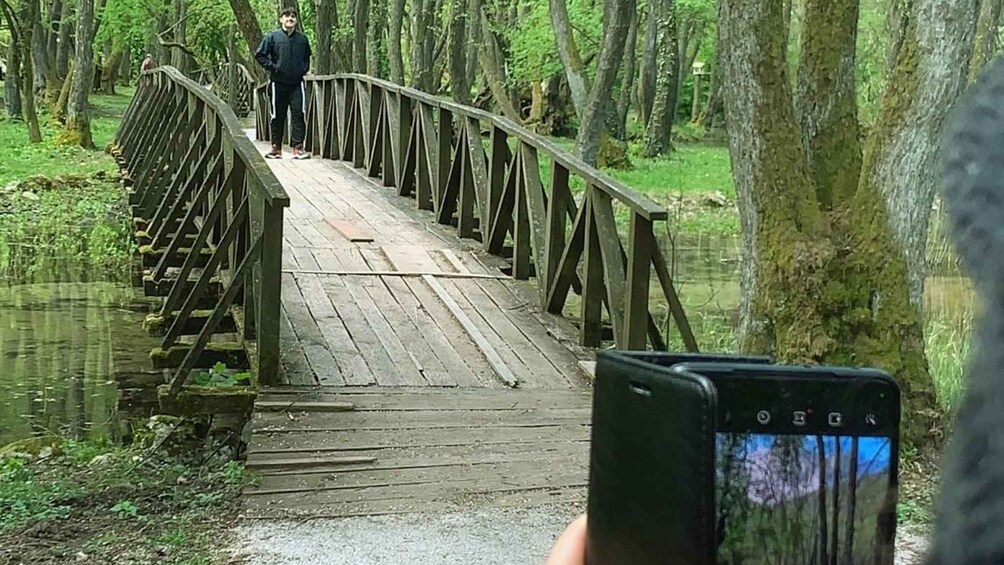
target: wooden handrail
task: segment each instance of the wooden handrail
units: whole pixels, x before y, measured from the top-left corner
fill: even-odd
[[[164,66],[142,73],[138,90],[117,132],[114,151],[123,170],[130,195],[144,267],[144,285],[148,293],[163,297],[159,313],[147,321],[162,330],[163,344],[153,354],[155,362],[174,370],[169,393],[173,398],[181,391],[193,369],[204,368],[220,356],[231,360],[230,369],[251,369],[259,382],[270,385],[279,381],[279,330],[283,209],[289,205],[289,197],[246,135],[232,109],[225,102],[172,67]],[[210,339],[223,324],[237,327],[237,341],[215,343]],[[183,344],[182,336],[194,336]]]

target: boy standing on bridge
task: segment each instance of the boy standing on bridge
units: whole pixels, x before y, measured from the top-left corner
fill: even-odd
[[[272,31],[264,36],[255,54],[256,61],[270,73],[270,137],[272,141],[272,150],[264,156],[273,159],[282,159],[282,141],[287,110],[291,113],[292,128],[290,143],[294,159],[308,159],[311,155],[302,149],[305,133],[304,110],[305,95],[303,78],[309,68],[311,51],[308,39],[304,34],[296,30],[298,15],[294,8],[284,8],[280,16],[281,29]]]

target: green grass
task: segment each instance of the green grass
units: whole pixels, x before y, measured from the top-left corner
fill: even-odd
[[[28,144],[26,124],[20,122],[0,121],[0,141],[7,149],[6,158],[0,162],[0,280],[38,280],[37,275],[68,261],[83,269],[118,270],[128,264],[130,253],[128,214],[122,192],[117,182],[115,161],[102,149],[111,142],[123,114],[131,99],[132,89],[124,89],[116,96],[92,95],[92,131],[98,150],[86,150],[79,147],[58,145],[53,142],[59,130],[48,123],[48,116],[42,115],[44,142]]]
[[[203,463],[204,453],[187,443],[184,449],[158,449],[150,451],[152,443],[126,448],[97,443],[82,443],[51,437],[28,440],[0,449],[0,562],[57,562],[60,556],[85,554],[94,562],[209,563],[237,508],[235,500],[246,481],[241,464],[221,461],[218,457]],[[49,539],[47,544],[31,543],[40,535]]]
[[[27,125],[21,122],[0,121],[0,143],[6,149],[5,157],[0,163],[0,187],[14,180],[38,174],[50,176],[69,174],[87,174],[99,171],[111,173],[115,170],[114,161],[104,152],[104,148],[110,143],[134,92],[133,88],[120,88],[119,93],[113,96],[94,94],[89,98],[92,108],[92,133],[97,150],[91,151],[75,146],[58,145],[54,141],[59,131],[59,125],[50,123],[49,116],[43,112],[39,118],[44,140],[40,143],[32,144],[28,142]]]

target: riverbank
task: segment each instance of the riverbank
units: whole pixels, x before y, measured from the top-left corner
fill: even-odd
[[[10,149],[0,167],[0,344],[0,563],[63,564],[67,563],[200,564],[219,563],[219,551],[228,545],[244,479],[243,465],[233,460],[233,442],[208,433],[208,421],[136,418],[130,428],[121,426],[118,379],[142,375],[150,369],[148,353],[155,340],[142,332],[143,304],[136,304],[132,280],[133,247],[129,211],[114,160],[106,151],[134,90],[120,88],[120,95],[93,95],[95,152],[52,143],[57,128],[42,128],[47,141],[29,145],[24,124],[0,121],[0,142]]]
[[[78,442],[50,436],[29,439],[0,449],[0,563],[62,564],[71,562],[87,564],[122,563],[206,564],[217,562],[218,549],[230,543],[230,529],[237,517],[239,492],[245,481],[243,466],[204,449],[192,425],[168,419],[155,419],[131,447],[121,447],[106,443]]]

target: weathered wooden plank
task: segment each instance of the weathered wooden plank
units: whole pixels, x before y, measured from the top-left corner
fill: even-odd
[[[455,326],[452,340],[441,327],[449,324],[449,319],[443,319],[441,324],[427,308],[423,307],[421,302],[407,283],[398,278],[388,277],[382,280],[390,293],[414,324],[421,332],[431,351],[440,361],[445,370],[449,373],[450,380],[460,386],[474,386],[483,383],[476,374],[480,372],[491,379],[491,368],[482,359],[480,354],[462,332],[462,328]],[[468,346],[470,356],[462,355],[458,352],[465,348],[455,340],[462,340]],[[417,281],[418,286],[425,284]]]
[[[457,382],[436,355],[432,342],[427,341],[425,329],[415,325],[414,321],[405,312],[381,279],[379,284],[374,284],[364,287],[372,300],[373,304],[378,304],[381,312],[394,333],[398,336],[406,351],[419,368],[421,374],[429,384],[436,386],[457,386]]]
[[[342,384],[361,385],[374,384],[376,381],[331,302],[319,278],[311,275],[296,277],[308,309],[317,324],[326,346],[337,364],[341,377],[341,383],[332,377],[332,382],[327,382],[328,374],[318,374],[319,381],[323,384]],[[317,251],[317,257],[322,260],[324,251]]]
[[[538,453],[536,458],[504,462],[491,462],[452,466],[438,466],[410,469],[367,470],[339,473],[337,480],[330,480],[324,485],[315,484],[311,475],[263,477],[260,487],[244,490],[244,496],[251,498],[268,494],[284,494],[288,504],[297,504],[308,501],[312,503],[336,504],[343,501],[367,499],[373,500],[413,498],[420,499],[458,498],[465,495],[506,491],[518,488],[542,488],[560,486],[585,485],[588,478],[587,464],[573,465],[566,454],[549,459]],[[485,471],[480,467],[491,467]]]
[[[483,280],[476,283],[494,305],[497,311],[505,314],[515,328],[525,337],[527,345],[538,350],[544,358],[564,376],[567,383],[574,387],[584,386],[578,355],[572,351],[563,343],[540,321],[540,317],[550,315],[531,312],[530,305],[524,302],[511,291],[510,285],[500,281]],[[485,303],[483,308],[491,308],[491,304]]]
[[[308,411],[313,412],[341,412],[353,410],[356,406],[351,402],[336,400],[302,400],[298,398],[288,399],[266,399],[258,398],[255,404],[256,410],[270,412]]]
[[[430,469],[440,470],[444,479],[461,467],[472,471],[468,477],[480,474],[478,466],[501,465],[536,462],[543,464],[554,461],[565,461],[570,468],[581,467],[588,458],[588,441],[579,442],[529,443],[486,446],[480,449],[475,446],[466,446],[425,450],[403,449],[392,451],[385,450],[373,453],[357,452],[343,454],[327,453],[310,457],[299,453],[294,460],[318,462],[303,468],[283,468],[269,465],[271,461],[292,461],[293,457],[269,459],[249,459],[248,466],[264,463],[258,487],[265,490],[272,488],[323,489],[329,485],[348,486],[359,477],[364,482],[360,489],[365,489],[375,479],[384,479],[389,484],[409,483],[415,476],[409,472]],[[350,462],[349,457],[359,457],[359,462]]]
[[[512,313],[503,309],[488,296],[480,285],[474,281],[455,281],[450,281],[484,320],[521,362],[526,369],[518,373],[521,386],[532,388],[559,388],[571,386],[569,382],[548,358],[543,355],[540,351],[517,326],[510,317]]]
[[[280,456],[298,453],[311,453],[391,450],[415,448],[432,449],[475,445],[482,446],[525,443],[567,441],[589,441],[590,427],[584,424],[554,425],[534,428],[520,427],[494,426],[473,431],[469,428],[445,429],[375,430],[334,431],[323,434],[301,433],[272,434],[261,432],[254,432],[249,450],[249,457],[259,457]]]
[[[320,278],[321,285],[331,302],[356,348],[364,359],[375,382],[381,384],[400,384],[403,380],[397,368],[392,361],[353,297],[347,289],[346,284],[341,278],[329,277]]]
[[[353,221],[349,219],[337,218],[325,218],[325,222],[351,242],[371,242],[375,239],[372,233],[358,222]]]
[[[415,360],[384,316],[383,309],[377,306],[368,293],[367,288],[373,281],[362,277],[345,277],[345,285],[382,346],[397,369],[400,379],[392,382],[388,378],[381,381],[378,375],[378,383],[383,384],[412,385],[424,384],[428,382],[426,378],[422,373]]]
[[[282,301],[292,327],[302,345],[312,344],[324,345],[325,341],[304,300],[296,280],[291,274],[282,273],[282,287],[281,291]]]
[[[328,467],[346,465],[355,465],[371,463],[375,462],[375,458],[364,456],[327,456],[329,457],[311,458],[302,457],[298,458],[270,459],[252,459],[247,462],[247,468],[256,471],[264,471],[283,468],[306,469],[317,467]]]
[[[446,290],[434,277],[426,275],[422,278],[426,283],[441,300],[475,343],[504,384],[510,387],[515,387],[519,385],[519,381],[516,376],[493,345]]]
[[[577,408],[590,406],[592,397],[590,389],[543,389],[539,390],[511,389],[490,389],[474,386],[448,388],[426,387],[335,387],[310,387],[264,388],[258,397],[262,400],[298,399],[316,401],[327,401],[344,400],[352,403],[360,410],[387,410],[410,411],[439,410],[446,408],[454,410],[485,410],[516,411],[545,408]]]
[[[285,306],[281,309],[280,326],[280,363],[284,380],[291,385],[307,385],[316,384],[315,380],[302,347],[290,323]]]
[[[256,432],[288,433],[308,431],[312,433],[337,430],[363,430],[445,428],[473,428],[481,426],[502,425],[545,426],[582,423],[591,419],[591,407],[540,409],[527,409],[516,411],[478,410],[462,410],[448,409],[432,411],[414,411],[366,410],[358,407],[354,411],[336,414],[310,413],[297,414],[292,420],[284,414],[256,413],[253,420]]]

